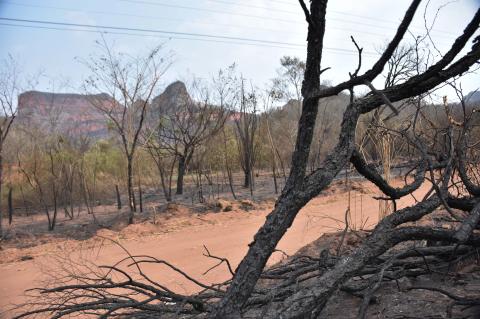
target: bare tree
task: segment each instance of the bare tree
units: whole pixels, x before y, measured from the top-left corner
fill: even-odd
[[[300,58],[293,56],[283,56],[280,60],[280,66],[277,70],[277,76],[272,79],[272,90],[271,88],[272,97],[277,101],[282,101],[287,103],[284,110],[286,114],[281,123],[275,123],[280,129],[273,137],[277,142],[277,144],[282,144],[283,152],[286,153],[285,159],[280,161],[288,164],[294,149],[297,131],[297,124],[301,114],[302,96],[301,89],[305,71],[305,62]],[[286,137],[288,144],[279,140]],[[282,166],[285,176],[286,174],[282,164]]]
[[[1,108],[0,121],[0,198],[1,198],[3,182],[3,149],[11,127],[17,113],[17,109],[15,104],[20,87],[19,78],[19,70],[16,61],[10,56],[2,62],[0,73],[0,104]],[[0,205],[0,238],[3,238],[3,229],[2,225],[3,213],[1,202]]]
[[[84,62],[93,74],[87,79],[85,85],[86,92],[91,93],[88,97],[92,106],[104,114],[112,129],[118,136],[127,162],[127,188],[130,212],[129,223],[133,222],[134,213],[136,209],[134,201],[133,167],[135,156],[148,108],[159,87],[161,78],[170,65],[169,58],[161,56],[161,47],[156,47],[144,57],[132,57],[122,54],[114,53],[105,40],[99,44],[101,51],[100,56]]]
[[[214,100],[224,109],[232,111],[238,101],[236,91],[237,93],[236,87],[237,79],[235,75],[237,65],[233,64],[227,68],[218,72],[216,76],[212,79]],[[231,164],[229,159],[232,155],[228,147],[227,134],[228,128],[226,124],[222,129],[222,145],[224,165],[228,180],[230,190],[234,199],[238,199],[234,189],[233,176]]]
[[[271,89],[265,92],[263,97],[263,101],[264,111],[263,117],[268,139],[268,143],[270,147],[271,160],[273,181],[274,181],[274,191],[276,195],[278,193],[277,170],[277,159],[280,164],[285,178],[286,176],[284,165],[277,146],[275,142],[272,134],[271,123],[271,115],[273,107],[273,103],[277,98],[275,90]]]
[[[258,98],[255,90],[253,86],[249,92],[246,91],[244,79],[242,77],[239,81],[240,90],[238,91],[239,97],[238,110],[234,116],[234,123],[235,121],[237,143],[239,150],[240,163],[244,174],[244,188],[250,188],[252,194],[253,188],[253,171],[257,155],[257,131],[259,122],[258,113]]]
[[[144,146],[155,163],[160,177],[160,181],[161,185],[166,201],[168,202],[172,201],[172,186],[173,174],[175,166],[177,159],[175,155],[172,156],[169,152],[165,150],[164,143],[163,139],[160,133],[161,131],[157,129],[152,130],[148,129],[146,130],[143,144]]]
[[[60,189],[57,183],[60,179],[57,168],[57,157],[59,149],[57,146],[58,140],[58,136],[50,137],[40,129],[30,127],[28,130],[22,129],[24,135],[22,138],[23,142],[22,147],[17,150],[17,165],[20,172],[36,195],[37,199],[47,218],[48,225],[48,230],[52,231],[55,229],[58,211],[58,197]],[[53,205],[53,212],[50,210]]]
[[[184,176],[196,150],[210,138],[220,132],[229,114],[223,105],[214,105],[208,88],[198,81],[194,81],[192,85],[192,90],[194,97],[181,98],[174,109],[161,109],[160,119],[155,133],[158,146],[164,149],[177,159],[178,163],[177,178],[177,185],[176,194],[183,194],[184,188]]]
[[[463,33],[443,58],[419,75],[381,91],[376,90],[362,98],[352,100],[344,113],[338,144],[323,162],[320,168],[307,176],[306,169],[318,108],[319,99],[335,95],[344,90],[351,90],[358,85],[368,85],[381,73],[407,31],[421,0],[412,1],[394,37],[375,64],[362,75],[358,75],[361,65],[351,74],[351,78],[333,87],[320,88],[320,76],[323,71],[321,67],[327,0],[313,0],[309,11],[304,2],[300,0],[309,27],[306,69],[302,92],[304,98],[295,151],[292,160],[294,164],[282,194],[277,201],[275,208],[255,236],[255,240],[249,246],[248,252],[238,267],[226,294],[218,305],[211,318],[234,318],[240,315],[241,308],[250,296],[268,259],[302,207],[327,187],[340,170],[349,162],[355,149],[355,128],[360,115],[370,112],[383,105],[386,101],[393,102],[424,93],[442,83],[447,79],[458,75],[468,70],[480,58],[480,45],[476,42],[469,53],[451,63],[478,28],[480,18],[480,11],[478,11]],[[276,314],[286,318],[311,317],[318,315],[331,295],[353,270],[363,266],[366,260],[378,251],[366,246],[354,253],[354,262],[339,261],[338,266],[321,277],[314,291],[300,291],[294,294],[283,307]],[[380,239],[386,228],[393,227],[409,219],[407,216],[426,214],[438,205],[438,197],[414,207],[406,213],[392,214],[390,219],[379,224],[376,230]]]

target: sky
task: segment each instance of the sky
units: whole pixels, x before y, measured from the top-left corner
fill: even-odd
[[[217,71],[235,62],[244,77],[261,86],[274,77],[279,66],[279,60],[283,55],[297,56],[305,60],[307,24],[297,0],[83,0],[0,0],[0,59],[10,54],[17,59],[25,74],[34,74],[40,72],[45,75],[39,82],[37,89],[48,90],[53,81],[69,82],[66,91],[78,91],[83,79],[89,75],[87,68],[77,59],[84,59],[98,50],[95,41],[101,39],[101,32],[116,51],[136,55],[144,54],[157,45],[163,44],[165,54],[173,54],[173,62],[163,80],[163,85],[192,76],[209,79]],[[358,44],[364,48],[363,71],[373,64],[381,47],[392,37],[410,1],[406,0],[331,0],[328,5],[323,67],[331,67],[322,78],[334,84],[349,78],[347,74],[356,68],[357,54],[349,36],[354,36]],[[480,5],[480,0],[425,0],[417,13],[405,41],[411,41],[414,37],[425,34],[425,20],[428,25],[434,24],[431,34],[438,52],[434,50],[437,59],[445,52],[464,28]],[[466,77],[461,84],[467,93],[480,87],[480,75],[473,74]],[[29,20],[88,25],[93,27],[67,26],[17,20]],[[131,30],[106,30],[105,26],[135,29]],[[137,29],[152,30],[147,32]]]

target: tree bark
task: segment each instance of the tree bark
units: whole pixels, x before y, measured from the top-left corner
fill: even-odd
[[[157,168],[159,172],[162,189],[164,193],[165,198],[167,202],[171,202],[172,198],[171,189],[172,191],[172,177],[175,166],[176,161],[176,157],[175,156],[169,168],[168,175],[165,169],[164,164],[160,158],[159,159],[155,161],[157,165]]]
[[[121,198],[118,186],[119,185],[115,185],[116,196],[117,202],[117,209],[120,210],[122,209],[122,205]]]
[[[185,156],[179,156],[178,162],[178,166],[177,185],[176,194],[179,195],[183,194],[184,178],[185,171],[186,167],[186,160]]]
[[[250,188],[252,180],[251,182],[251,179],[252,173],[250,165],[248,164],[249,162],[247,159],[246,164],[244,170],[244,187],[246,188]]]
[[[8,209],[9,225],[11,225],[13,218],[13,209],[12,196],[13,190],[10,186],[8,196]]]
[[[135,208],[135,204],[133,186],[133,174],[132,163],[132,159],[131,157],[127,157],[127,186],[129,202],[129,206],[130,210],[128,223],[131,224],[133,223],[134,214]]]
[[[305,172],[311,145],[318,108],[318,99],[310,98],[310,94],[320,89],[320,67],[325,26],[326,0],[318,0],[311,3],[311,10],[314,21],[321,24],[318,29],[310,24],[308,35],[308,52],[303,94],[306,95],[303,101],[302,112],[299,122],[296,147],[292,160],[292,169],[284,190],[278,200],[273,211],[269,214],[265,223],[254,237],[254,241],[249,246],[249,250],[237,269],[226,294],[210,317],[215,319],[226,318],[240,318],[240,310],[251,294],[268,259],[274,250],[277,244],[291,225],[298,212],[311,198],[301,189],[305,179]],[[340,151],[335,154],[331,172],[327,172],[323,188],[327,185],[346,162],[345,151],[349,149],[348,145],[354,137],[346,134],[340,142]],[[343,125],[347,125],[348,132],[352,131],[350,125],[354,127],[358,118],[358,112],[350,112],[346,110]]]
[[[401,210],[392,215],[388,216],[380,222],[365,243],[351,254],[341,258],[333,269],[320,277],[317,285],[311,290],[301,289],[283,302],[284,307],[280,307],[273,315],[268,318],[298,318],[318,318],[330,296],[337,290],[340,285],[350,278],[350,275],[363,268],[366,263],[373,258],[380,255],[399,242],[410,237],[408,236],[396,236],[394,228],[400,223],[408,221],[415,221],[437,208],[440,204],[440,200],[435,197],[418,204]]]
[[[224,156],[224,161],[225,167],[227,174],[229,185],[230,190],[234,199],[235,199],[236,201],[237,197],[234,190],[233,183],[233,178],[231,168],[229,164],[228,158],[227,155],[227,139],[225,131],[225,129],[222,129],[223,136]]]
[[[143,193],[142,188],[139,182],[139,205],[140,213],[143,213]]]

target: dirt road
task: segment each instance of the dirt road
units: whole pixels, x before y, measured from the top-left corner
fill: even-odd
[[[241,211],[202,214],[199,218],[202,222],[192,225],[185,225],[170,233],[146,236],[141,238],[119,240],[132,254],[143,255],[150,255],[160,259],[165,259],[204,283],[220,282],[229,278],[229,272],[223,266],[203,275],[206,270],[215,265],[216,261],[205,257],[203,245],[207,246],[212,254],[228,258],[235,267],[244,255],[256,231],[263,223],[270,209],[265,210]],[[4,311],[13,303],[24,302],[23,292],[27,289],[41,285],[41,281],[47,278],[45,268],[56,264],[53,257],[62,251],[62,244],[75,257],[87,255],[88,259],[98,264],[112,264],[126,256],[125,252],[116,245],[108,244],[94,251],[82,248],[81,242],[63,244],[52,243],[48,246],[37,246],[40,255],[31,260],[0,264],[0,309]],[[344,217],[347,206],[347,193],[336,193],[314,199],[303,209],[277,248],[289,255],[294,253],[300,248],[314,240],[324,233],[342,229]],[[371,197],[376,193],[373,188],[363,189],[363,194],[352,191],[351,198],[352,221],[356,221],[356,225],[365,224],[370,227],[378,220],[378,202]],[[146,272],[154,279],[177,292],[190,293],[200,289],[191,283],[186,281],[162,267],[157,265],[145,266]],[[283,258],[283,252],[275,252],[269,263],[271,264]],[[406,198],[398,202],[399,208],[411,204],[412,198]]]

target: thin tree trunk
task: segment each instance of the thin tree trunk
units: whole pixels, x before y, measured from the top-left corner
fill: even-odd
[[[58,212],[57,196],[56,189],[54,189],[54,212],[51,225],[51,229],[49,230],[53,231],[56,225],[57,214]]]
[[[276,149],[271,132],[270,128],[268,115],[267,114],[266,121],[267,131],[270,144],[271,148],[272,158],[272,171],[274,183],[274,188],[275,194],[278,194],[278,186],[276,172],[276,157],[275,159],[276,153]]]
[[[227,173],[228,179],[230,190],[234,199],[236,200],[237,198],[236,194],[234,190],[233,178],[231,169],[228,165],[227,167]]]
[[[132,163],[132,159],[131,157],[127,157],[127,186],[129,203],[129,207],[130,211],[129,216],[128,223],[131,224],[133,223],[134,214],[135,210],[135,202],[133,188],[132,175],[133,177]]]
[[[139,182],[139,205],[140,213],[143,213],[143,193],[142,188]]]
[[[172,191],[173,177],[175,166],[176,161],[176,157],[174,157],[174,159],[171,164],[169,173],[168,190],[168,198],[170,202],[172,199]]]
[[[252,173],[251,168],[247,160],[245,164],[246,164],[244,170],[244,188],[250,188],[252,179]]]
[[[234,190],[233,184],[233,180],[232,173],[229,163],[227,155],[227,140],[226,136],[225,129],[222,130],[223,134],[224,154],[224,160],[225,168],[227,172],[228,179],[230,190],[234,199],[235,199],[236,201],[237,197]]]
[[[162,163],[159,161],[157,162],[157,166],[160,176],[160,178],[162,189],[163,190],[166,201],[169,202],[171,201],[171,175],[170,177],[169,184],[167,187],[165,172],[165,170]]]
[[[44,202],[43,204],[44,208],[46,216],[47,216],[48,226],[48,230],[51,231],[52,229],[51,227],[52,223],[50,215],[50,210],[49,212],[48,204],[47,206]]]
[[[132,194],[133,204],[134,212],[137,212],[137,200],[134,189],[132,189]]]
[[[316,117],[318,112],[318,99],[307,98],[303,100],[302,114],[299,120],[296,146],[292,159],[292,170],[282,193],[275,206],[274,210],[269,214],[265,223],[254,237],[254,241],[249,244],[249,250],[237,268],[231,283],[226,293],[215,310],[209,317],[217,319],[224,318],[240,318],[240,310],[251,294],[267,261],[276,247],[277,244],[291,225],[299,210],[316,194],[328,185],[348,159],[350,145],[353,138],[353,134],[347,134],[340,140],[337,148],[338,152],[332,156],[330,163],[326,163],[325,175],[321,177],[321,185],[314,190],[304,190],[306,170]],[[318,89],[320,85],[320,69],[322,53],[326,6],[327,0],[311,2],[311,12],[312,18],[322,24],[320,30],[314,30],[309,25],[307,65],[303,90],[307,94]],[[355,127],[359,115],[357,110],[348,108],[345,113],[342,128],[351,133],[351,126]]]
[[[118,186],[119,185],[115,185],[116,196],[117,202],[117,209],[120,210],[122,209],[122,205],[121,198]]]
[[[183,194],[183,189],[184,177],[186,166],[186,160],[185,156],[181,155],[183,156],[179,156],[178,167],[177,185],[176,194],[179,195]]]
[[[276,174],[275,159],[272,164],[272,172],[274,184],[274,188],[275,194],[278,194],[278,186]]]
[[[10,186],[8,196],[8,209],[9,225],[11,225],[13,217],[13,209],[12,196],[13,190]]]

